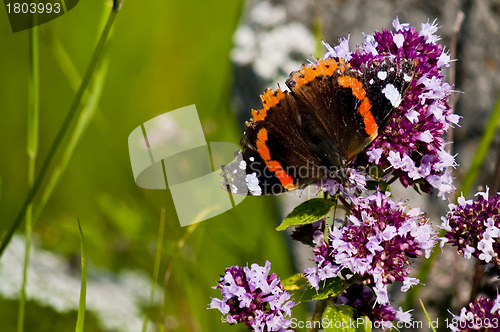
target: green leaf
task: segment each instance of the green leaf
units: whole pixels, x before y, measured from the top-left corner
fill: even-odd
[[[331,278],[326,280],[323,287],[318,290],[311,287],[307,288],[301,298],[302,301],[322,300],[333,297],[337,295],[344,290],[344,280],[337,278]],[[319,286],[323,285],[322,281]]]
[[[299,274],[294,274],[296,275],[291,276],[286,279],[281,281],[281,283],[284,287],[285,290],[292,291],[300,289],[306,286],[307,284],[307,280],[303,275]]]
[[[377,190],[383,192],[390,191],[390,187],[388,183],[384,181],[367,181],[367,183],[366,188],[369,190]]]
[[[386,173],[381,166],[375,165],[371,165],[366,169],[368,169],[370,176],[375,179],[379,179],[385,175]]]
[[[380,181],[382,182],[379,182],[379,190],[382,192],[390,191],[390,188],[388,183],[384,181]]]
[[[379,183],[378,181],[371,180],[367,180],[369,181],[366,181],[366,189],[370,190],[374,190],[378,187]]]
[[[321,219],[335,206],[335,202],[331,200],[320,198],[314,198],[303,203],[298,206],[288,215],[277,229],[279,231],[292,227],[310,224]]]
[[[415,185],[414,184],[413,188],[419,195],[423,195],[422,194],[420,190],[419,186]]]
[[[333,305],[326,308],[322,316],[322,326],[325,332],[334,331],[354,332],[371,331],[371,324],[369,320],[366,316],[358,318],[354,318],[354,310],[352,307],[345,305]]]
[[[367,316],[363,316],[356,319],[356,323],[357,322],[355,331],[358,332],[368,332],[372,330],[372,324],[370,320]]]

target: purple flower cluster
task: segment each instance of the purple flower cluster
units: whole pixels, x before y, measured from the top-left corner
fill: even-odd
[[[286,329],[291,323],[290,319],[291,313],[290,309],[295,305],[294,301],[290,299],[290,295],[282,286],[278,277],[273,273],[269,275],[271,264],[268,260],[264,267],[252,263],[251,268],[245,267],[234,266],[227,269],[217,285],[212,288],[221,290],[222,300],[217,298],[212,298],[209,309],[217,309],[224,315],[228,315],[222,320],[231,324],[242,323],[250,327],[255,331],[287,331]]]
[[[404,186],[419,186],[422,191],[429,193],[436,189],[441,197],[455,190],[448,169],[456,165],[454,157],[445,150],[444,134],[450,127],[458,124],[459,116],[453,114],[448,104],[451,86],[444,81],[443,67],[449,67],[450,57],[438,43],[439,37],[435,34],[438,28],[435,22],[422,24],[420,32],[406,24],[401,24],[397,18],[393,22],[394,31],[385,30],[366,36],[365,43],[354,52],[349,51],[348,40],[342,39],[335,48],[325,43],[328,50],[324,57],[342,59],[353,68],[359,68],[374,61],[409,59],[415,62],[415,72],[405,95],[386,126],[370,146],[346,167],[341,177],[326,179],[318,184],[327,192],[338,195],[348,214],[341,228],[334,225],[325,232],[326,219],[298,227],[292,238],[313,246],[315,266],[304,271],[308,283],[317,290],[331,277],[344,280],[343,291],[330,301],[335,304],[353,306],[356,317],[367,316],[371,321],[381,322],[384,329],[393,327],[392,321],[410,322],[411,314],[390,306],[388,286],[396,281],[402,282],[401,291],[405,292],[420,281],[410,276],[410,258],[425,255],[428,259],[438,237],[421,211],[390,199],[390,194],[379,188],[366,198],[360,195],[374,182],[369,182],[371,170],[382,171],[382,180],[387,183],[398,178]],[[217,309],[224,315],[223,320],[231,324],[243,323],[256,331],[285,331],[291,324],[291,308],[295,305],[275,274],[270,274],[270,261],[263,267],[253,264],[251,268],[235,266],[227,269],[216,287],[222,292],[222,299],[212,298],[210,308]],[[498,196],[489,199],[486,192],[475,202],[459,200],[459,206],[452,207],[442,227],[447,230],[446,240],[460,247],[464,254],[473,254],[486,261],[498,260],[500,229],[500,208]],[[500,303],[493,304],[497,311]]]
[[[447,242],[457,247],[458,252],[466,258],[473,256],[487,263],[494,262],[500,266],[500,193],[489,197],[489,188],[484,192],[477,192],[477,201],[467,200],[462,196],[458,199],[458,204],[449,204],[449,211],[446,216],[442,218],[441,228],[446,230],[445,236],[442,240],[441,247]]]
[[[500,330],[500,296],[497,295],[496,299],[492,301],[492,300],[482,297],[473,302],[469,303],[468,307],[463,307],[459,315],[452,314],[454,318],[449,325],[450,331],[496,331]]]
[[[374,60],[381,60],[388,56],[397,59],[413,59],[416,64],[414,77],[402,101],[385,128],[364,153],[369,162],[379,165],[384,169],[393,171],[388,175],[397,176],[405,187],[419,184],[421,189],[427,193],[436,188],[440,197],[455,190],[447,167],[456,165],[454,157],[444,150],[446,143],[442,135],[452,126],[458,124],[459,116],[454,114],[447,103],[452,87],[444,81],[443,67],[449,66],[450,57],[437,42],[440,38],[434,34],[438,28],[435,23],[424,23],[420,32],[406,24],[401,24],[397,17],[393,22],[395,32],[384,30],[367,36],[362,47],[354,52],[349,51],[348,40],[344,39],[335,48],[325,43],[328,49],[325,58],[331,57],[342,58],[355,68]]]
[[[402,291],[406,291],[413,285],[418,283],[418,279],[408,276],[410,268],[408,258],[421,256],[423,251],[428,258],[435,243],[436,236],[426,219],[418,208],[408,209],[402,202],[395,203],[386,195],[379,192],[365,198],[356,199],[351,207],[352,214],[347,216],[347,225],[339,229],[335,226],[330,228],[328,241],[323,241],[320,246],[313,249],[316,266],[305,270],[305,275],[309,282],[314,288],[319,289],[319,283],[326,279],[339,276],[341,271],[357,274],[362,277],[364,283],[371,286],[376,295],[376,303],[383,305],[389,303],[387,285],[397,281],[403,281]]]
[[[329,178],[322,180],[318,182],[318,187],[321,187],[324,192],[330,192],[333,196],[333,194],[340,193],[346,198],[353,199],[365,190],[367,185],[365,174],[360,171],[356,170],[355,168],[347,167],[345,171],[345,176],[343,181],[339,181],[333,178]]]

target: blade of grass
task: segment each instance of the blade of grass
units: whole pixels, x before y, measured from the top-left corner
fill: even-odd
[[[470,166],[464,178],[460,191],[466,198],[475,181],[484,162],[486,155],[489,150],[500,122],[500,97],[499,97],[494,108],[486,127]]]
[[[82,110],[70,137],[69,142],[65,147],[59,164],[55,166],[53,171],[50,175],[48,181],[41,194],[41,198],[37,205],[34,215],[34,223],[36,223],[53,193],[66,169],[79,142],[89,125],[98,109],[98,104],[102,95],[105,79],[108,73],[109,57],[104,55],[100,65],[96,69],[93,80],[92,86],[84,96],[84,107]],[[55,38],[52,41],[51,49],[56,59],[72,88],[77,91],[81,78],[69,55],[59,39]],[[105,27],[107,17],[103,16],[100,24],[101,28]]]
[[[79,73],[70,56],[58,38],[54,37],[51,41],[50,49],[57,63],[61,69],[72,89],[76,92],[78,88],[81,81],[81,76]]]
[[[38,150],[39,104],[39,62],[38,27],[29,28],[29,71],[28,94],[28,108],[27,147],[27,151],[30,162],[29,167],[29,173],[33,175],[29,175],[29,180],[33,182],[34,178],[34,161],[36,160]]]
[[[204,220],[205,216],[211,212],[215,210],[220,209],[220,206],[212,206],[214,207],[209,207],[203,210],[194,218],[194,223],[186,227],[187,228],[181,239],[177,243],[177,245],[167,265],[166,271],[164,279],[165,297],[166,295],[167,287],[169,282],[173,264],[179,255],[184,246],[189,238],[196,230],[199,225],[200,221]],[[166,301],[166,296],[164,300]]]
[[[176,247],[171,256],[167,264],[164,279],[164,290],[163,303],[161,315],[163,319],[159,327],[160,332],[165,332],[165,319],[167,312],[168,286],[174,262],[176,261],[184,246],[189,238],[196,230],[200,224],[200,221],[204,220],[206,216],[210,213],[215,210],[220,209],[220,206],[212,206],[200,211],[194,219],[193,224],[186,227],[186,230],[182,237],[177,243]],[[166,175],[165,166],[162,159],[163,173],[164,171],[165,180],[167,179]]]
[[[61,159],[57,165],[54,168],[48,179],[47,184],[43,189],[41,193],[41,198],[37,205],[34,215],[34,222],[36,223],[47,204],[66,169],[80,140],[83,136],[92,120],[98,108],[98,104],[103,92],[105,80],[108,72],[109,58],[106,56],[103,60],[94,77],[94,83],[79,117],[77,121],[68,143],[62,153]]]
[[[457,192],[460,193],[467,197],[476,179],[483,164],[488,151],[492,143],[496,131],[499,125],[500,119],[500,97],[499,97],[491,115],[471,163],[466,173],[461,186]],[[431,254],[429,258],[423,261],[422,265],[419,270],[417,277],[420,281],[420,283],[411,288],[408,292],[402,307],[405,311],[411,308],[417,298],[422,285],[425,284],[434,262],[439,254],[439,250],[435,250]],[[444,236],[444,230],[441,230],[439,235],[440,237]]]
[[[429,316],[421,299],[419,299],[419,301],[426,317],[429,324],[428,326],[431,327],[432,331],[435,332],[436,332],[436,330],[433,326],[432,328],[432,322]]]
[[[151,288],[150,300],[149,304],[148,313],[151,313],[151,308],[154,303],[154,298],[159,272],[160,265],[161,261],[161,256],[163,245],[164,234],[165,218],[165,208],[162,208],[161,211],[160,225],[157,243],[157,248],[154,266],[153,277],[153,282]],[[147,313],[143,322],[143,327],[142,332],[146,332],[149,318]]]
[[[67,7],[65,1],[66,0],[61,0],[61,3],[63,8],[63,12],[66,13],[67,11]]]
[[[15,231],[21,223],[28,207],[31,203],[38,192],[52,163],[56,153],[66,134],[66,133],[79,109],[84,94],[93,76],[95,70],[100,60],[110,32],[118,12],[114,6],[110,13],[105,27],[100,37],[93,54],[89,65],[71,106],[60,128],[36,179],[33,186],[29,192],[25,201],[16,218],[3,237],[0,243],[0,258],[1,258]]]
[[[315,42],[315,46],[314,57],[316,58],[320,58],[323,56],[324,52],[324,47],[322,43],[323,39],[323,24],[322,20],[321,15],[315,15],[313,22],[313,33]]]
[[[38,151],[38,141],[39,137],[38,133],[39,121],[39,62],[38,29],[39,27],[35,26],[29,30],[29,69],[28,92],[28,109],[27,144],[28,166],[28,172],[27,176],[28,187],[32,188],[34,182],[36,162]],[[26,301],[26,288],[28,276],[28,269],[30,258],[31,234],[33,219],[33,206],[31,202],[27,207],[25,217],[25,251],[23,267],[23,277],[21,286],[18,313],[17,332],[23,332],[24,328],[24,324]],[[36,14],[31,18],[36,21]]]
[[[177,243],[176,249],[168,261],[164,278],[164,283],[163,285],[164,289],[163,300],[163,304],[161,312],[162,321],[159,327],[159,331],[162,332],[166,331],[165,324],[165,319],[167,315],[167,303],[168,295],[167,291],[173,264],[176,260],[181,251],[188,239],[195,231],[199,225],[198,223],[187,226],[186,231],[182,237]]]
[[[87,270],[86,257],[84,247],[84,239],[80,221],[78,220],[79,233],[80,237],[81,259],[81,285],[79,305],[77,320],[76,326],[75,328],[75,332],[83,332],[85,315],[86,307],[86,294],[87,274]]]

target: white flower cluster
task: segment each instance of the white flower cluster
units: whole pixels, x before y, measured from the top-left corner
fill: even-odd
[[[299,22],[286,22],[286,11],[284,7],[279,5],[274,6],[268,2],[263,1],[256,4],[250,12],[246,23],[238,28],[234,36],[234,47],[231,53],[232,60],[238,65],[250,65],[257,75],[264,79],[276,81],[299,67],[303,60],[308,57],[315,46],[314,38],[308,28]]]
[[[152,282],[146,274],[136,271],[127,271],[114,276],[109,273],[100,273],[97,277],[93,273],[88,276],[86,300],[87,310],[92,312],[98,320],[103,329],[111,331],[141,331],[144,317],[140,305],[146,306],[149,301],[150,291]],[[27,293],[28,300],[32,300],[43,306],[49,307],[60,313],[78,310],[80,291],[80,272],[75,273],[68,270],[68,263],[64,258],[53,253],[38,248],[32,244],[30,255],[30,262],[28,270]],[[4,297],[10,299],[18,299],[21,286],[25,246],[24,238],[20,236],[14,236],[9,246],[4,253],[0,265],[0,294]],[[163,291],[161,287],[157,287],[156,299],[159,300]]]

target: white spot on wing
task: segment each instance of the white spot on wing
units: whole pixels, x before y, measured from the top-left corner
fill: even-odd
[[[395,87],[394,85],[390,83],[386,85],[382,91],[382,92],[385,96],[391,103],[393,107],[398,107],[401,101],[401,96],[399,92]]]
[[[406,82],[410,82],[412,78],[412,76],[408,75],[405,73],[404,74],[404,79]]]
[[[256,176],[256,175],[255,171],[254,173],[246,175],[246,181],[247,187],[249,191],[252,195],[261,195],[262,191],[260,187],[259,186],[259,182]]]
[[[374,80],[372,79],[370,79],[369,84],[374,84]]]
[[[242,160],[239,165],[239,167],[241,170],[245,170],[246,168],[246,162],[243,160]]]
[[[387,72],[385,71],[380,71],[377,73],[377,77],[381,80],[385,80],[387,76]]]
[[[249,160],[252,162],[255,160],[254,157],[249,157]]]

